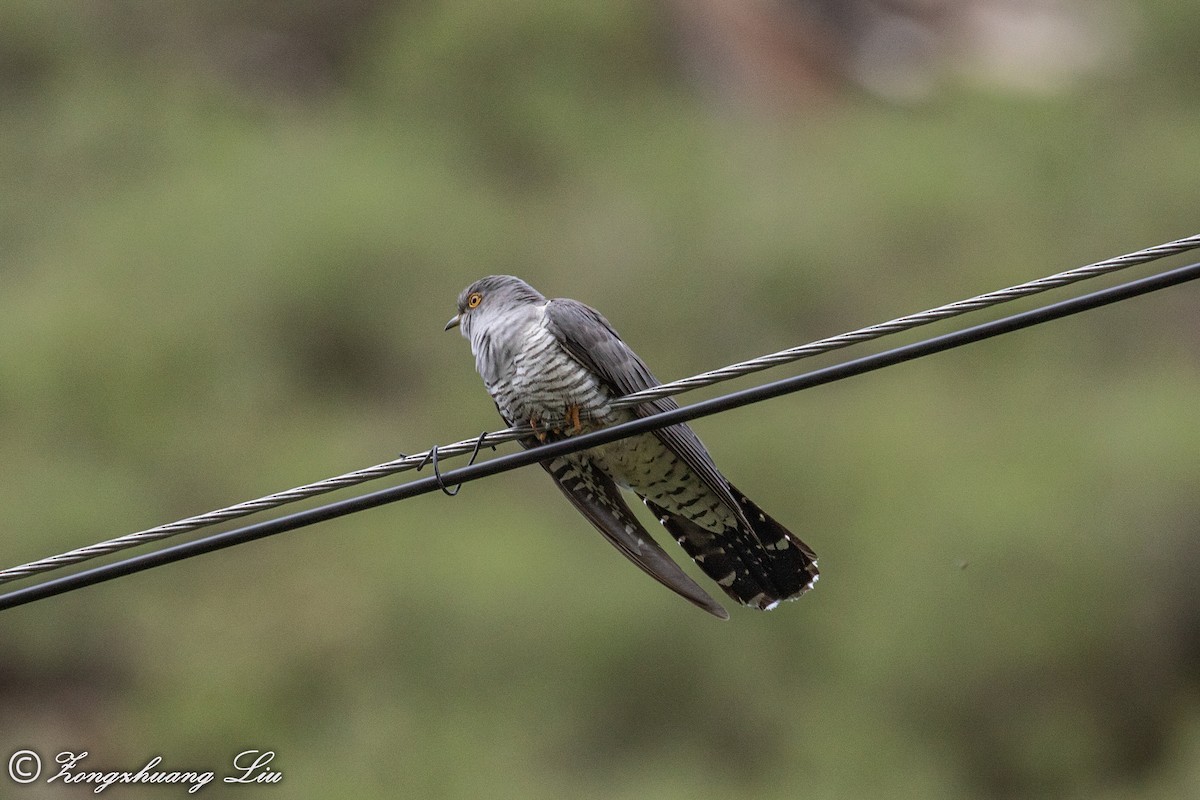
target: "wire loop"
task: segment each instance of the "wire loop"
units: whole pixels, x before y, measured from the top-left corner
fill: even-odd
[[[435,479],[441,491],[448,497],[454,497],[458,495],[462,485],[461,483],[455,485],[452,492],[444,482],[440,473],[438,463],[438,446],[434,445],[430,451]],[[467,466],[472,466],[475,462],[482,444],[487,435],[487,431],[483,431],[476,440],[475,444],[468,461]]]

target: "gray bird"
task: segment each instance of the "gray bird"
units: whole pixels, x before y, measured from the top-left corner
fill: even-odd
[[[698,438],[686,424],[678,424],[580,452],[540,462],[567,498],[622,554],[665,586],[722,620],[729,615],[656,544],[623,500],[618,485],[632,490],[708,576],[738,603],[767,610],[810,589],[818,576],[815,554],[804,543],[749,500],[723,476]],[[642,360],[623,342],[608,321],[593,308],[570,299],[548,299],[518,277],[489,275],[464,288],[446,330],[457,327],[470,342],[478,370],[501,415],[510,426],[529,422],[536,434],[520,442],[525,447],[679,407],[672,398],[663,398],[632,408],[612,408],[612,399],[659,384]]]

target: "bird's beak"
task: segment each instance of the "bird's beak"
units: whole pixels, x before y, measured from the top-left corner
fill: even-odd
[[[455,314],[446,324],[444,330],[449,331],[450,329],[459,327],[461,320],[461,315]]]

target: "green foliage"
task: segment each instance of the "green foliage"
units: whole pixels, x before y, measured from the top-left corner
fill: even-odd
[[[666,380],[1196,232],[1196,72],[1176,1],[1149,8],[1130,68],[1059,97],[1030,99],[958,88],[926,109],[902,110],[855,98],[774,116],[714,106],[675,72],[662,17],[643,5],[548,2],[205,4],[189,11],[168,5],[10,2],[0,9],[0,428],[4,446],[5,566],[316,479],[499,426],[462,339],[441,332],[460,287],[485,273],[515,272],[550,293],[597,305]],[[90,750],[107,765],[135,768],[160,752],[166,763],[221,766],[246,747],[277,750],[288,797],[601,797],[1176,798],[1200,791],[1197,455],[1200,449],[1195,289],[1186,288],[704,421],[696,427],[734,481],[819,551],[824,577],[812,595],[768,615],[741,611],[720,625],[629,569],[533,470],[468,485],[457,500],[429,496],[13,610],[0,617],[0,746]],[[286,31],[284,49],[256,30]]]

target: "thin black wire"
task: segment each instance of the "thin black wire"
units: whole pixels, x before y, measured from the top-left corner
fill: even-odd
[[[461,484],[670,425],[688,421],[887,367],[1114,303],[1200,278],[1200,262],[1120,285],[878,353],[569,438],[367,494],[209,536],[54,579],[0,595],[0,611],[109,580],[404,499],[446,488],[447,482]]]

